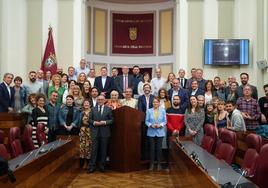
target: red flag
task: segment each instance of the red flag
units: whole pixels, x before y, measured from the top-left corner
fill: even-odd
[[[52,33],[52,29],[53,28],[49,27],[48,38],[45,51],[41,65],[41,70],[43,70],[45,74],[47,71],[51,71],[52,75],[56,73],[57,71],[57,64],[55,51],[53,38]]]

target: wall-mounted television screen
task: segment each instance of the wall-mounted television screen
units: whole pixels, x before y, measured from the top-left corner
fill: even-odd
[[[207,65],[248,65],[249,63],[249,40],[247,39],[227,39],[229,40],[221,39],[205,39],[204,42],[204,64]]]

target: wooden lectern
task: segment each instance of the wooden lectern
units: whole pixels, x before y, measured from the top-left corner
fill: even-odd
[[[139,170],[141,169],[141,124],[144,119],[144,113],[132,108],[124,106],[120,108],[113,111],[114,119],[114,123],[112,127],[112,132],[110,148],[110,166],[112,170],[123,172],[127,172]]]

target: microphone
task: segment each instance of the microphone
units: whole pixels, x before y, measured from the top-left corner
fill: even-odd
[[[53,149],[54,143],[49,147],[48,151],[52,151]]]
[[[240,181],[242,177],[246,172],[246,170],[243,170],[242,174],[240,175],[234,187],[235,188],[237,188],[237,186]]]
[[[33,151],[31,151],[20,163],[15,166],[15,168],[18,168],[20,166],[32,155]]]
[[[219,175],[220,169],[219,167],[217,171],[216,182],[219,182]]]
[[[71,135],[68,135],[67,141],[71,140]]]
[[[37,151],[35,155],[36,158],[37,156],[45,143],[44,140],[41,145]]]

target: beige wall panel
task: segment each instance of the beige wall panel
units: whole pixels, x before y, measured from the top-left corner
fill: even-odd
[[[68,66],[72,65],[74,64],[73,59],[73,53],[74,55],[73,48],[73,38],[74,33],[73,30],[74,20],[73,1],[67,1],[59,0],[58,3],[58,48],[56,48],[56,53],[59,67],[63,68],[64,71],[67,71]]]
[[[96,76],[100,76],[101,74],[101,67],[107,67],[107,64],[103,63],[93,63],[93,66],[95,70]]]
[[[173,53],[173,9],[169,9],[167,10],[163,10],[159,12],[159,34],[160,32],[159,39],[159,55],[169,55]]]
[[[85,25],[85,45],[86,53],[89,54],[91,53],[91,8],[90,6],[86,6],[86,10]]]
[[[190,72],[191,68],[195,67],[199,67],[199,68],[203,67],[203,5],[204,1],[188,1],[188,70],[187,75],[191,75]]]
[[[43,55],[45,47],[42,46],[42,11],[43,13],[42,6],[42,0],[28,0],[27,3],[27,69],[25,69],[29,71],[32,70],[36,70],[40,68],[41,64],[41,60],[43,57]]]
[[[107,54],[107,11],[102,9],[99,9],[95,8],[94,11],[94,27],[93,25],[94,33],[94,54]]]
[[[171,63],[169,64],[161,64],[160,63],[159,68],[161,68],[162,73],[162,77],[167,78],[168,74],[171,72],[173,72],[173,64]]]
[[[234,21],[234,1],[232,0],[220,0],[222,1],[218,1],[218,38],[227,39],[233,38]]]

